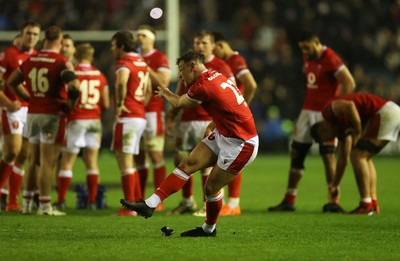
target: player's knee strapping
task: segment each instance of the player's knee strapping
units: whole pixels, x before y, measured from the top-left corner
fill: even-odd
[[[383,148],[384,147],[380,147],[374,144],[368,140],[359,140],[355,146],[357,149],[361,150],[366,151],[372,154],[378,154]]]
[[[291,147],[291,167],[299,170],[304,169],[304,162],[308,152],[312,144],[298,143],[300,142],[293,141]]]
[[[322,155],[328,154],[335,153],[336,149],[336,147],[332,144],[326,144],[320,143],[319,146],[319,151],[321,155]]]

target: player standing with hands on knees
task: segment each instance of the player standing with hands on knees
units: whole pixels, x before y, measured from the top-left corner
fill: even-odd
[[[360,195],[360,205],[350,212],[352,214],[365,214],[370,215],[374,213],[380,214],[377,197],[377,172],[372,159],[377,154],[387,145],[389,141],[396,142],[400,133],[400,107],[393,102],[371,94],[361,93],[354,93],[336,98],[323,109],[322,114],[325,120],[314,125],[311,129],[312,136],[318,141],[323,141],[338,137],[342,143],[353,143],[352,150],[347,150],[338,157],[338,162],[344,162],[339,164],[337,170],[333,185],[337,190],[345,170],[347,158],[350,157]]]
[[[233,180],[240,171],[254,160],[257,154],[259,143],[253,116],[245,100],[233,82],[218,72],[206,69],[204,65],[205,59],[203,54],[190,50],[177,59],[181,79],[189,90],[186,94],[179,96],[164,88],[158,88],[157,95],[166,99],[174,108],[202,106],[213,119],[206,131],[207,136],[194,148],[187,158],[183,159],[179,165],[164,181],[154,194],[145,200],[131,201],[121,199],[121,205],[147,218],[152,216],[157,205],[172,194],[180,190],[192,174],[201,169],[213,167],[205,185],[206,209],[206,219],[204,224],[200,227],[181,233],[182,237],[216,237],[216,224],[222,205],[221,188]]]

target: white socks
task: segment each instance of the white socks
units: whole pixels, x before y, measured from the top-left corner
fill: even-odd
[[[155,194],[152,194],[149,198],[145,200],[145,202],[149,207],[154,208],[158,206],[161,202],[161,200],[159,196]]]
[[[216,224],[211,225],[204,223],[202,226],[202,228],[205,232],[210,233],[211,233],[215,230],[216,226]]]

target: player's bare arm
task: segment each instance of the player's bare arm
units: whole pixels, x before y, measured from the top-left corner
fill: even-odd
[[[187,107],[193,107],[200,104],[195,102],[188,99],[186,95],[183,95],[179,96],[168,89],[167,88],[157,87],[159,88],[155,91],[158,97],[163,97],[171,104],[173,108],[178,108],[176,109]]]
[[[348,94],[354,92],[355,88],[355,81],[352,75],[349,70],[345,65],[344,67],[336,76],[336,77],[340,84],[341,88],[341,95]]]
[[[249,71],[239,76],[238,78],[243,85],[244,87],[243,96],[247,103],[250,104],[250,103],[254,97],[257,88],[257,84],[251,72]]]
[[[63,82],[67,85],[68,99],[65,103],[67,104],[68,108],[67,112],[71,112],[75,107],[77,104],[80,93],[80,83],[75,74],[73,68],[72,64],[68,61],[66,64],[67,69],[63,70],[61,73],[61,78]]]
[[[152,82],[155,86],[160,86],[167,89],[171,79],[171,72],[169,71],[155,71],[149,67],[148,66],[148,71],[150,75],[150,78]]]
[[[12,101],[5,95],[3,91],[0,91],[0,106],[7,108],[8,111],[10,112],[14,112],[20,109],[21,108],[21,104],[19,100]]]
[[[357,143],[361,136],[362,129],[360,116],[354,103],[355,102],[344,100],[337,100],[333,102],[332,103],[332,109],[334,113],[337,117],[347,116],[349,119],[351,123],[353,128],[347,133],[352,135],[353,140],[353,144]]]
[[[110,105],[110,99],[109,90],[108,86],[105,86],[102,93],[101,100],[101,105],[102,109],[109,109]]]
[[[151,77],[148,77],[146,82],[145,91],[145,98],[144,103],[146,106],[149,102],[152,96],[152,90],[153,92],[152,86],[152,82]],[[149,66],[148,68],[150,68]]]
[[[3,72],[0,72],[0,90],[3,91],[5,87],[5,82],[3,78]]]
[[[334,179],[332,184],[334,187],[338,187],[340,183],[345,171],[349,161],[350,161],[350,154],[352,146],[352,137],[349,135],[340,140],[340,141],[338,145],[338,154],[336,166],[336,171]]]
[[[80,93],[80,89],[79,87],[80,83],[78,79],[74,79],[67,83],[68,96],[70,101],[70,107],[71,111],[75,108],[78,102],[78,98]]]
[[[18,70],[14,70],[10,76],[7,82],[7,86],[20,98],[25,101],[29,101],[30,96],[26,89],[21,85],[24,80],[24,77],[22,73]]]
[[[210,122],[210,123],[206,128],[203,134],[203,138],[206,137],[212,133],[212,132],[216,127],[215,123],[214,122]]]
[[[118,118],[122,111],[130,113],[130,110],[129,110],[125,107],[124,102],[126,96],[127,90],[127,85],[129,77],[129,71],[127,70],[118,70],[116,78],[115,86],[116,90],[116,115]]]

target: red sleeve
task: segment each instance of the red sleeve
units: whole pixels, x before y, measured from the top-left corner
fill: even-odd
[[[114,66],[115,70],[113,71],[116,71],[121,68],[123,67],[127,67],[127,66],[124,61],[120,60],[115,64],[115,68]]]
[[[339,67],[343,65],[343,63],[339,56],[335,53],[332,51],[331,53],[330,51],[328,55],[330,56],[328,60],[327,67],[330,69],[328,70],[336,71],[340,68]]]
[[[190,87],[187,93],[187,97],[192,100],[202,102],[204,102],[208,100],[208,96],[204,88],[200,82],[196,83],[191,86]]]
[[[161,58],[159,62],[158,68],[157,69],[161,68],[165,68],[170,69],[170,65],[168,60],[166,56],[165,55],[161,55],[160,58]]]
[[[7,50],[6,50],[0,53],[0,71],[4,73],[7,69],[8,65],[8,59]]]
[[[242,56],[239,55],[238,54],[233,62],[232,66],[232,70],[235,75],[235,76],[243,70],[249,69],[246,62]]]
[[[100,80],[101,78],[101,84],[103,89],[108,86],[108,82],[105,76],[103,76],[105,75],[101,73]]]
[[[228,66],[225,62],[223,67],[222,65],[219,71],[221,73],[229,79],[234,79],[234,75],[232,71],[229,66]]]

